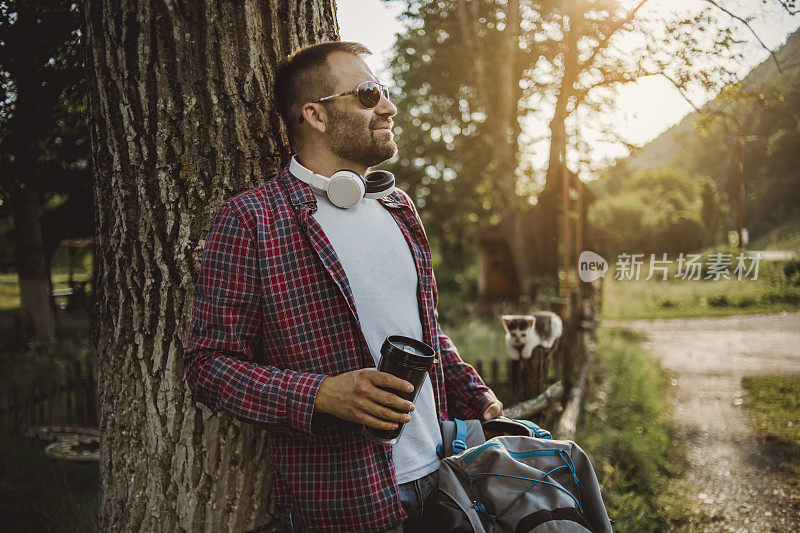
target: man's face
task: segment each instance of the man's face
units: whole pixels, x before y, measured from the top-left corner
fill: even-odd
[[[336,155],[344,159],[370,167],[378,164],[394,156],[397,150],[391,129],[393,123],[392,116],[396,114],[397,108],[383,96],[375,108],[366,109],[360,103],[357,95],[348,95],[329,101],[326,105],[329,126],[326,133],[329,148]],[[333,71],[338,78],[335,93],[353,90],[363,81],[379,81],[367,64],[358,56],[342,52],[335,52],[328,57],[328,61]]]

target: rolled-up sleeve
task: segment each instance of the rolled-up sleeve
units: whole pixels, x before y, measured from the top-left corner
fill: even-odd
[[[225,411],[242,421],[263,424],[271,431],[298,433],[306,438],[313,439],[312,422],[315,399],[324,375],[290,370],[256,363],[263,348],[263,323],[259,261],[252,233],[226,202],[215,215],[206,238],[201,269],[195,284],[192,318],[187,347],[183,356],[185,377],[195,400],[217,411]]]

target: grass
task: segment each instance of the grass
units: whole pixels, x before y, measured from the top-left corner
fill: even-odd
[[[76,464],[50,460],[45,457],[43,443],[0,434],[0,530],[12,532],[45,531],[97,531],[99,472],[98,464]],[[70,371],[73,361],[95,361],[94,351],[87,331],[60,335],[54,343],[29,341],[21,351],[11,352],[0,346],[0,389],[4,389],[39,378],[50,378]]]
[[[753,241],[749,246],[752,250],[787,250],[800,251],[800,219],[788,221],[773,228]]]
[[[594,376],[588,390],[576,440],[589,456],[600,481],[605,505],[616,531],[669,531],[690,521],[686,502],[675,485],[685,466],[684,452],[676,443],[673,436],[671,408],[667,399],[669,379],[639,347],[642,337],[628,330],[599,328]]]
[[[508,353],[505,341],[505,332],[499,317],[495,320],[471,317],[452,325],[442,325],[443,330],[451,339],[464,359],[470,362],[480,360],[486,363],[493,360],[498,360],[503,362],[508,359]]]
[[[16,272],[11,273],[0,273],[0,310],[9,310],[18,309],[20,306],[18,280],[18,276]]]
[[[601,317],[608,319],[672,318],[685,317],[722,316],[761,313],[774,313],[800,310],[800,287],[775,284],[766,279],[751,280],[687,281],[674,280],[658,281],[619,281],[607,278],[603,283],[604,298]]]
[[[11,310],[20,308],[18,277],[16,272],[0,273],[0,310]],[[69,288],[68,280],[69,278],[66,265],[66,252],[65,248],[59,248],[54,254],[51,260],[51,275],[54,290]],[[92,273],[92,254],[84,251],[84,254],[76,259],[74,266],[73,277],[74,281],[91,281]],[[66,298],[59,297],[62,301],[58,303],[65,303]]]
[[[742,378],[742,387],[747,393],[745,405],[750,413],[756,432],[765,438],[786,469],[790,477],[790,483],[800,486],[800,377],[790,376],[762,375],[764,376],[751,376]]]
[[[0,435],[0,521],[4,532],[28,532],[32,531],[57,532],[98,531],[98,500],[99,470],[97,464],[77,464],[51,461],[44,456],[42,445]]]
[[[20,308],[20,303],[18,277],[17,273],[0,273],[0,310],[11,310]],[[52,273],[53,290],[69,288],[68,277],[68,273],[61,273],[56,272]],[[73,281],[89,281],[89,285],[85,288],[91,291],[91,273],[75,272],[73,275]],[[57,302],[62,304],[66,302],[66,297],[56,297]]]
[[[732,274],[730,280],[687,280],[675,279],[677,268],[677,257],[667,256],[671,263],[666,280],[657,279],[658,273],[649,281],[644,280],[649,273],[650,260],[648,256],[642,259],[640,281],[615,280],[614,264],[617,258],[609,258],[611,268],[603,280],[604,299],[601,317],[607,319],[624,319],[723,316],[760,313],[772,313],[800,310],[800,261],[760,261],[757,280],[752,273],[738,281]],[[800,219],[777,226],[748,245],[749,250],[775,250],[800,252]],[[731,274],[737,264],[740,251],[724,246],[718,246],[699,252],[703,263],[707,266],[711,253],[731,253]],[[749,260],[744,266],[750,267]]]
[[[505,363],[508,359],[508,354],[505,342],[505,333],[499,318],[495,320],[485,318],[465,316],[463,320],[451,325],[446,324],[442,325],[443,331],[450,337],[463,359],[474,366],[480,360],[484,364],[482,378],[487,382],[494,376],[490,376],[490,362],[495,360],[499,361],[500,379],[507,379],[507,368]],[[510,385],[493,384],[492,390],[507,408],[512,404],[512,391]]]

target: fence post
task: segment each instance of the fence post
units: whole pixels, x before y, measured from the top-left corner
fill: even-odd
[[[91,362],[87,362],[87,373],[88,377],[86,382],[87,400],[87,408],[88,424],[94,427],[98,427],[96,399],[96,386],[94,374],[94,366]]]
[[[2,391],[2,399],[3,417],[2,426],[5,431],[9,431],[10,417],[10,399],[11,391],[7,389]]]
[[[56,424],[56,386],[54,381],[51,377],[47,383],[47,392],[46,392],[48,400],[48,409],[47,416],[49,424]]]
[[[80,361],[73,361],[73,377],[75,400],[75,421],[78,426],[84,425],[84,417],[85,413],[84,404],[84,389]]]
[[[42,425],[44,418],[44,388],[42,380],[37,378],[34,383],[34,397],[33,399],[35,408],[34,411],[34,418],[33,425]]]
[[[19,402],[20,408],[19,424],[14,428],[17,433],[20,428],[24,427],[26,423],[27,413],[27,398],[28,394],[27,387],[23,385],[20,389],[20,398]]]
[[[11,389],[11,400],[10,408],[12,409],[11,420],[11,424],[9,427],[9,431],[14,432],[18,426],[19,422],[20,407],[19,400],[19,394],[18,389],[16,386]]]
[[[22,419],[22,423],[18,429],[23,431],[30,423],[30,421],[33,417],[32,412],[34,409],[32,399],[34,392],[34,387],[33,382],[28,382],[23,389],[23,409],[21,419]]]
[[[73,373],[66,369],[66,383],[65,390],[67,411],[65,415],[65,424],[76,419],[76,404],[75,391],[74,366],[73,368]]]

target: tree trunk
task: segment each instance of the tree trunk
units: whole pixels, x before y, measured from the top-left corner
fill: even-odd
[[[571,265],[560,265],[558,250],[561,232],[558,222],[559,207],[563,202],[562,175],[566,161],[562,159],[568,141],[565,123],[570,113],[567,105],[574,94],[574,86],[578,78],[578,55],[577,44],[581,29],[581,13],[576,2],[564,2],[564,8],[569,20],[569,29],[562,19],[565,35],[562,54],[564,69],[553,117],[549,125],[550,135],[550,145],[545,187],[540,197],[541,223],[540,231],[546,236],[553,237],[539,241],[540,246],[537,251],[538,266],[542,274],[558,279],[559,266],[565,269],[567,273]]]
[[[22,339],[53,340],[55,335],[55,316],[50,293],[50,272],[47,264],[42,229],[42,204],[40,184],[40,171],[41,132],[46,126],[43,118],[52,107],[53,100],[39,69],[38,60],[47,60],[33,54],[23,60],[6,62],[15,86],[16,101],[11,121],[6,131],[9,151],[14,156],[9,169],[9,188],[14,220],[15,258],[20,292]],[[42,16],[34,3],[25,2],[16,4],[17,20],[15,26],[5,38],[10,38],[12,52],[19,52],[20,35],[25,35],[38,30],[37,19]]]
[[[50,293],[50,275],[45,256],[41,226],[42,208],[36,178],[26,178],[24,185],[12,187],[11,200],[14,217],[14,231],[16,246],[16,264],[20,294],[22,329],[22,339],[53,340],[55,335],[55,318]],[[36,173],[32,165],[14,165],[16,172],[24,172],[23,167],[29,167],[27,172]],[[27,154],[18,154],[18,159],[25,159]]]
[[[518,81],[527,65],[523,65],[519,45],[521,18],[519,0],[508,0],[506,7],[507,26],[499,50],[486,48],[480,40],[477,26],[478,18],[475,3],[460,0],[454,8],[465,49],[473,56],[472,71],[479,99],[487,111],[487,129],[492,140],[492,163],[487,170],[500,196],[503,232],[515,270],[521,294],[529,295],[533,285],[533,271],[530,259],[531,233],[525,226],[524,206],[516,191],[518,159],[518,139],[521,129],[518,119],[519,112],[518,107],[522,92]],[[495,76],[502,81],[499,85],[500,89],[495,95],[488,82],[488,66],[497,57],[504,58]]]
[[[258,426],[239,423],[226,414],[215,414],[193,401],[184,382],[182,358],[191,314],[193,285],[200,266],[204,234],[216,209],[227,197],[268,180],[288,154],[286,137],[270,94],[274,70],[279,60],[299,46],[339,38],[333,0],[248,0],[241,2],[214,0],[180,3],[157,0],[88,0],[84,8],[96,214],[96,324],[92,336],[97,351],[101,438],[100,461],[100,531],[242,531],[274,521],[270,490],[268,435]]]

